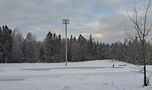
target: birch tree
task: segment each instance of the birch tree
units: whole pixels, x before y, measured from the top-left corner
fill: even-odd
[[[147,53],[146,55],[146,46],[150,41],[151,40],[150,35],[151,30],[152,26],[152,23],[150,19],[150,12],[151,0],[147,0],[149,1],[144,5],[143,4],[143,8],[137,8],[134,4],[134,11],[132,15],[128,14],[128,16],[134,27],[134,31],[133,34],[135,38],[136,36],[139,40],[141,45],[142,57],[144,68],[144,86],[148,86],[148,81],[146,73],[146,63],[147,65],[146,57]]]

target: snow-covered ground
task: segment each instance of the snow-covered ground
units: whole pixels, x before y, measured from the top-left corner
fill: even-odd
[[[141,67],[134,65],[126,63],[108,60],[96,60],[98,61],[78,62],[72,63],[68,63],[67,67],[64,66],[64,63],[54,63],[50,64],[44,63],[38,64],[40,63],[32,64],[25,63],[23,64],[0,64],[0,90],[152,90],[152,85],[151,85],[147,87],[143,87],[143,74],[141,71],[140,73]],[[152,66],[148,66],[147,71],[148,69],[148,75],[152,70]],[[114,64],[115,66],[116,67],[112,68]],[[152,80],[150,80],[151,82],[152,84]]]

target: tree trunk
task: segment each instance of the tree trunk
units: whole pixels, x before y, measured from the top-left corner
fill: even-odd
[[[146,71],[146,66],[145,53],[145,35],[143,33],[143,39],[142,43],[143,51],[142,49],[143,54],[143,58],[144,66],[144,86],[145,86],[149,85],[147,84]]]

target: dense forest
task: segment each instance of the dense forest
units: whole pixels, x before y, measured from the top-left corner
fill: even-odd
[[[0,27],[0,63],[37,63],[35,62],[44,63],[52,63],[65,62],[65,39],[60,36],[62,35],[57,35],[56,33],[48,32],[44,40],[42,41],[37,41],[35,37],[29,32],[24,39],[22,35],[19,31],[9,29],[7,25]],[[92,36],[91,33],[89,39],[87,39],[83,36],[80,34],[77,38],[71,35],[72,36],[68,38],[68,61],[71,62],[85,61],[92,60],[114,59],[116,60],[137,64],[142,64],[143,62],[141,55],[141,45],[137,37],[133,37],[135,38],[130,40],[125,38],[124,42],[120,42],[120,41],[113,43],[110,44],[101,42],[94,41]],[[146,48],[146,58],[147,64],[152,64],[152,45],[147,43]]]

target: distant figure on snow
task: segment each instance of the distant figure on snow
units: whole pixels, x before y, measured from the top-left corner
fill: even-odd
[[[114,64],[113,67],[114,69]]]

